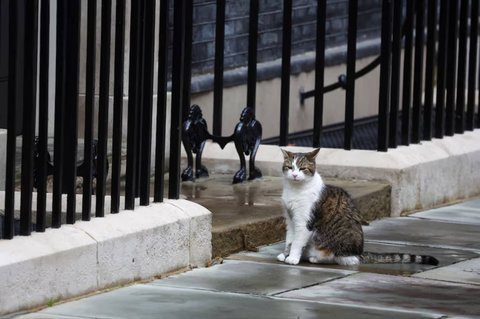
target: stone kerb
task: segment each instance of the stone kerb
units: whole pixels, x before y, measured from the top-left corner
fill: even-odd
[[[317,168],[321,175],[335,178],[385,181],[392,186],[391,203],[391,215],[395,216],[421,209],[429,208],[457,200],[474,196],[480,194],[480,130],[429,141],[424,141],[420,144],[400,147],[383,152],[359,150],[347,151],[340,149],[321,149],[317,159]],[[239,166],[234,145],[227,145],[223,151],[216,145],[208,142],[203,153],[204,163],[210,170],[225,173],[234,172]],[[281,176],[281,166],[283,159],[279,146],[261,145],[257,153],[256,163],[265,176]],[[312,149],[307,147],[287,147],[293,151],[307,151]]]
[[[138,280],[147,279],[187,267],[205,266],[211,260],[211,213],[200,205],[184,200],[167,200],[166,202],[138,208],[134,211],[126,211],[103,218],[96,218],[89,222],[78,222],[73,225],[65,225],[58,229],[49,229],[44,233],[34,233],[28,237],[18,236],[11,240],[0,240],[0,272],[2,276],[0,283],[0,315],[3,314],[45,305],[52,301],[69,298]]]

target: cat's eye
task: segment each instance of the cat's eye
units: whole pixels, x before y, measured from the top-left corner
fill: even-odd
[[[288,165],[285,165],[285,168],[288,169],[292,169],[292,166]]]

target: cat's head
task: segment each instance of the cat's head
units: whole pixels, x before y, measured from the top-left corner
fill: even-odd
[[[281,149],[284,156],[284,162],[282,167],[284,178],[290,181],[295,182],[300,182],[305,181],[311,179],[315,175],[316,171],[315,159],[320,149],[319,148],[307,153],[293,153],[283,149]]]

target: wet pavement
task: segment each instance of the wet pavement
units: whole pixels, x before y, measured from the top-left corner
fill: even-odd
[[[276,261],[275,256],[282,251],[283,243],[261,247],[258,252],[242,252],[228,257],[223,263],[207,268],[197,269],[144,284],[138,284],[47,308],[39,312],[15,317],[16,319],[43,318],[89,319],[100,318],[315,318],[480,318],[480,199],[451,206],[418,213],[409,217],[389,218],[373,222],[368,226],[364,226],[366,243],[365,250],[375,252],[405,252],[417,254],[426,254],[436,257],[441,263],[437,266],[410,264],[376,264],[355,266],[315,265],[303,262],[295,267]]]

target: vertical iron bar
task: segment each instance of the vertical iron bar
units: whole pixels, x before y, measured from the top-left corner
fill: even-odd
[[[79,73],[80,27],[81,0],[69,0],[67,6],[67,24],[66,51],[66,76],[65,99],[66,112],[64,116],[65,124],[68,128],[65,132],[65,157],[64,186],[67,193],[67,205],[66,220],[67,224],[71,224],[75,223],[76,204],[76,187],[78,128],[78,95]]]
[[[448,40],[447,33],[449,20],[448,15],[450,4],[450,0],[441,0],[439,23],[439,37],[437,67],[437,85],[436,98],[435,121],[435,129],[434,136],[437,138],[443,138],[445,125],[445,97],[446,79],[447,57]]]
[[[136,171],[138,154],[137,153],[137,121],[138,95],[139,70],[140,34],[141,26],[139,21],[141,1],[132,1],[131,12],[130,42],[129,65],[128,115],[127,148],[126,177],[125,178],[125,209],[130,210],[134,210],[136,187],[135,189],[136,177]]]
[[[173,42],[172,81],[172,97],[171,120],[170,153],[170,163],[169,186],[168,197],[171,199],[178,199],[180,194],[180,156],[181,144],[182,122],[183,95],[185,56],[185,27],[186,5],[187,0],[176,0],[174,3],[174,19]]]
[[[454,135],[455,117],[455,100],[457,71],[457,51],[458,11],[458,0],[450,0],[448,40],[447,62],[447,76],[446,85],[447,89],[446,104],[446,114],[445,135],[450,136]]]
[[[400,71],[402,52],[402,17],[403,1],[399,0],[393,2],[393,19],[392,42],[392,72],[390,104],[390,124],[388,136],[389,138],[389,147],[396,148],[398,145],[398,114],[400,106]]]
[[[152,124],[153,87],[154,66],[155,20],[155,1],[146,1],[145,10],[145,30],[144,69],[144,82],[143,90],[144,100],[144,105],[142,127],[142,159],[140,175],[140,205],[148,205],[150,201],[150,183],[151,161]]]
[[[412,143],[420,143],[420,127],[422,103],[423,87],[423,77],[424,55],[424,22],[425,4],[425,0],[416,0],[416,13],[415,36],[415,58],[414,67],[413,90],[412,126]]]
[[[33,164],[35,132],[37,83],[36,79],[37,75],[37,53],[38,19],[38,0],[25,1],[25,31],[24,46],[25,50],[24,59],[25,63],[24,70],[24,92],[23,115],[23,131],[22,154],[21,187],[20,226],[20,235],[30,236],[32,227],[32,203],[33,181]]]
[[[144,99],[143,89],[144,85],[144,65],[145,35],[145,7],[147,0],[140,0],[139,19],[140,23],[139,28],[139,34],[138,59],[139,59],[138,63],[139,67],[138,72],[137,93],[138,91],[137,100],[137,110],[136,121],[137,119],[136,128],[137,129],[136,136],[137,152],[135,180],[135,198],[140,197],[140,185],[141,173],[140,169],[142,162],[143,153],[142,146],[142,133],[143,127],[142,123],[143,119]]]
[[[469,57],[468,86],[467,108],[466,125],[466,130],[473,130],[475,127],[474,120],[475,114],[476,92],[477,78],[476,80],[477,68],[478,39],[479,7],[479,0],[472,0],[471,5],[470,28],[470,46]]]
[[[54,171],[52,215],[52,228],[59,228],[61,225],[62,201],[62,190],[64,171],[64,149],[65,113],[66,77],[66,46],[68,13],[67,8],[67,4],[68,0],[61,0],[57,2],[57,28],[56,51],[56,75],[55,104],[54,143]]]
[[[320,147],[321,143],[321,136],[323,124],[324,91],[324,78],[325,56],[325,47],[326,25],[326,1],[322,0],[318,0],[317,3],[316,49],[315,72],[315,89],[314,112],[313,135],[313,147]]]
[[[410,120],[412,96],[412,62],[413,42],[414,8],[414,0],[406,0],[406,7],[405,30],[404,66],[403,79],[402,107],[401,142],[402,145],[410,145],[410,133],[411,127]]]
[[[225,28],[225,0],[217,0],[216,5],[216,19],[215,50],[215,63],[214,86],[213,111],[213,135],[218,135],[219,137],[222,133],[222,119],[223,97],[223,84],[224,62],[224,50]]]
[[[400,95],[400,77],[401,55],[401,40],[402,36],[401,34],[403,0],[397,0],[392,2],[394,11],[393,20],[392,54],[392,70],[391,87],[390,108],[389,139],[389,147],[396,148],[398,144],[397,139],[397,130]]]
[[[41,17],[40,30],[40,52],[39,61],[40,65],[39,72],[39,122],[38,137],[37,182],[37,207],[36,232],[44,232],[46,227],[46,200],[48,145],[48,116],[49,102],[48,98],[49,86],[49,50],[50,0],[42,0],[40,12]]]
[[[95,217],[104,217],[105,189],[107,170],[106,164],[107,160],[108,123],[109,101],[110,62],[111,27],[111,14],[112,0],[102,0],[101,21],[101,37],[100,60],[99,106],[98,139],[97,179],[96,194],[96,208]]]
[[[350,150],[352,146],[354,116],[355,79],[356,55],[357,25],[358,0],[349,0],[348,11],[348,30],[347,53],[347,76],[345,110],[345,120],[344,143],[344,150]]]
[[[114,110],[113,117],[112,157],[111,201],[111,213],[114,214],[119,212],[120,208],[120,186],[121,164],[122,129],[123,113],[124,70],[125,33],[125,0],[117,0],[116,3],[115,45],[114,76],[114,97],[113,106]]]
[[[95,103],[95,72],[96,50],[96,31],[97,9],[97,0],[88,0],[88,7],[87,30],[86,74],[85,112],[84,148],[84,156],[83,189],[82,214],[82,221],[89,221],[91,213],[92,187],[92,173],[93,151],[93,111]]]
[[[167,83],[168,68],[167,65],[168,41],[167,37],[168,33],[168,16],[169,0],[160,1],[159,34],[158,70],[157,108],[156,138],[155,161],[154,199],[154,202],[163,202],[164,194],[164,179],[165,157],[165,138],[166,116]]]
[[[466,96],[465,98],[466,82],[467,54],[467,30],[469,2],[468,0],[462,0],[460,7],[460,14],[459,37],[458,68],[457,98],[456,101],[455,133],[464,133],[465,127],[465,104]]]
[[[192,46],[193,8],[193,0],[186,0],[185,5],[185,11],[184,26],[185,30],[184,51],[184,66],[183,70],[184,74],[183,83],[182,115],[181,119],[183,123],[187,115],[190,104],[191,98],[191,76],[192,54]]]
[[[247,93],[247,107],[252,108],[255,112],[256,104],[256,88],[257,66],[257,51],[258,29],[259,0],[250,0],[249,23],[249,35],[248,58],[248,70]]]
[[[437,24],[436,17],[438,5],[437,0],[428,0],[427,44],[425,76],[425,99],[423,123],[423,140],[431,140],[432,136],[432,115],[434,96],[434,91],[435,83],[434,79],[435,71],[435,61],[436,39],[436,32]]]
[[[280,139],[279,146],[286,146],[288,143],[289,110],[290,84],[291,56],[291,44],[292,22],[292,0],[283,0],[283,10],[282,55],[281,87],[280,116]]]
[[[380,77],[378,117],[377,151],[387,151],[388,149],[389,117],[391,81],[391,52],[392,44],[391,40],[392,34],[392,5],[391,0],[383,0],[382,5],[382,20],[381,43],[381,62]]]
[[[15,189],[16,135],[17,126],[16,123],[18,101],[17,98],[17,22],[18,18],[17,5],[17,1],[9,1],[9,39],[8,60],[9,64],[8,69],[8,110],[7,115],[8,119],[7,124],[7,144],[5,196],[5,221],[3,235],[3,239],[12,239],[15,233],[14,226],[15,194]]]

